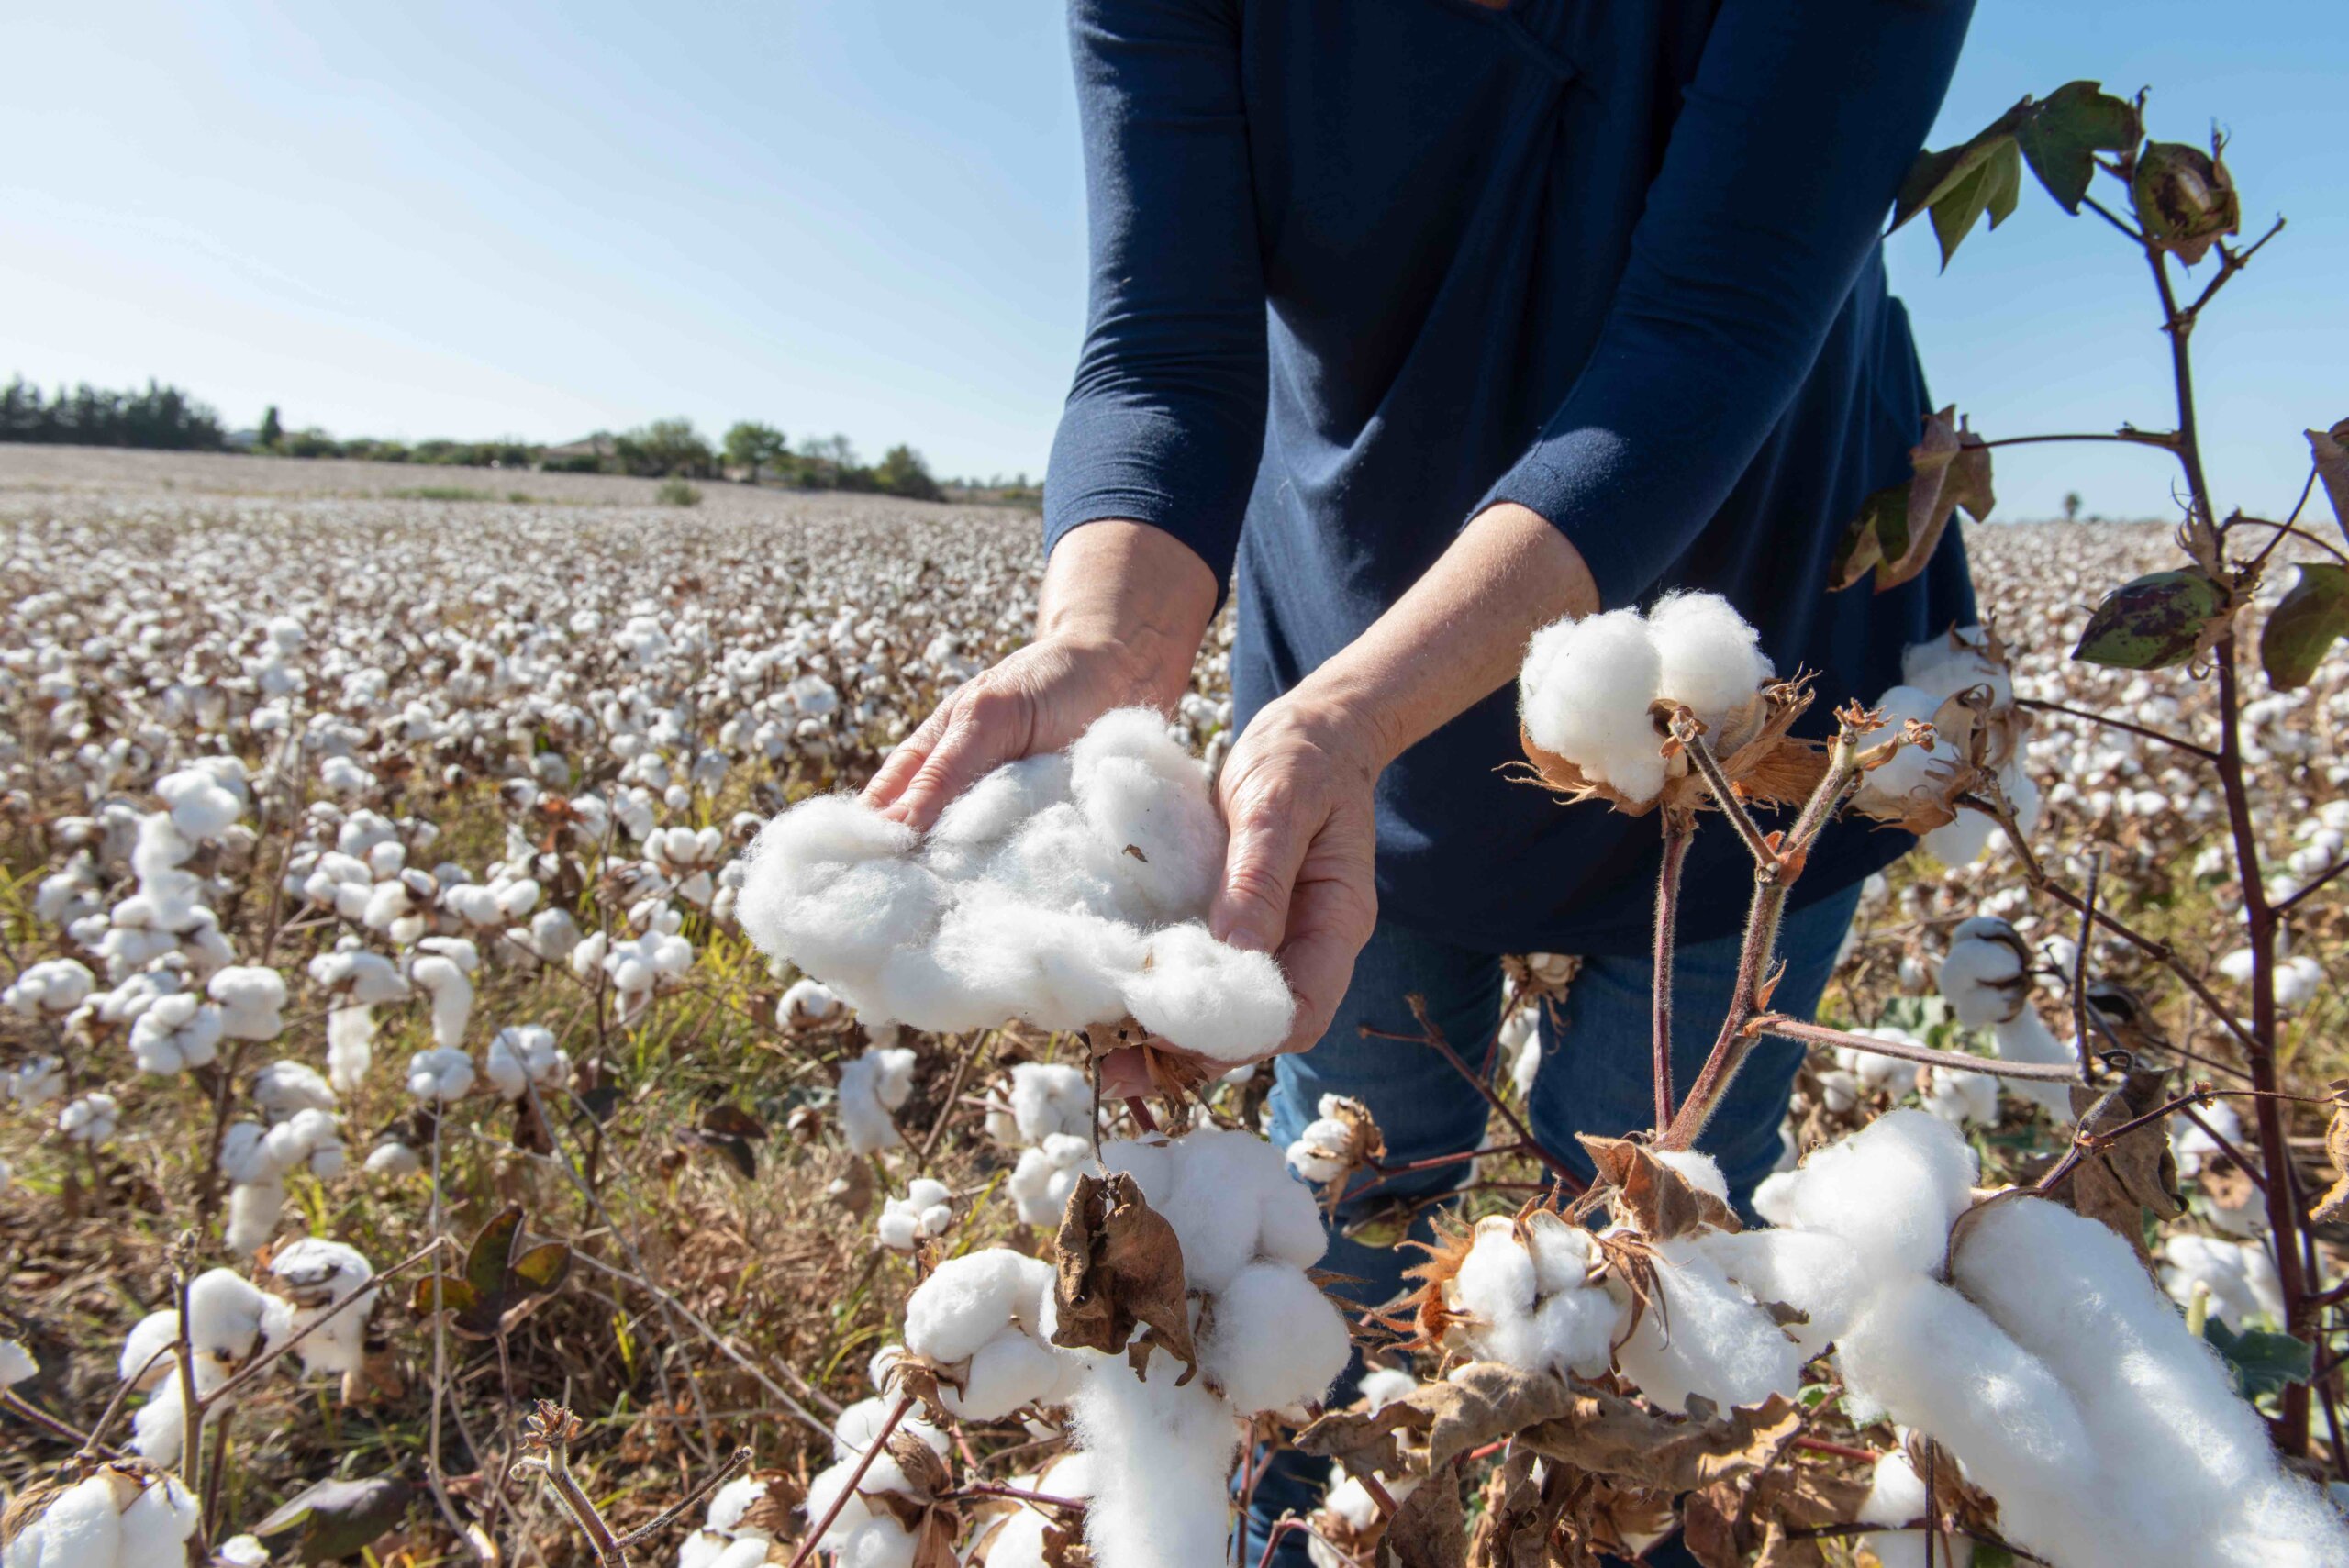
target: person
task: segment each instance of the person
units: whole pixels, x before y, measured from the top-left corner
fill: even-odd
[[[1090,319],[1044,484],[1045,568],[1034,640],[952,694],[881,767],[867,800],[920,828],[973,779],[1009,759],[1066,745],[1108,707],[1176,702],[1230,581],[1236,738],[1217,780],[1230,841],[1209,926],[1223,940],[1276,954],[1298,1004],[1271,1101],[1274,1139],[1293,1140],[1327,1092],[1367,1102],[1397,1162],[1474,1149],[1487,1119],[1482,1099],[1418,1034],[1408,996],[1475,1060],[1497,1029],[1503,953],[1546,950],[1586,959],[1560,1009],[1545,1015],[1529,1120],[1544,1145],[1586,1170],[1575,1132],[1623,1133],[1652,1119],[1648,997],[1657,822],[1558,802],[1498,771],[1519,753],[1511,677],[1538,627],[1687,588],[1723,594],[1757,628],[1777,671],[1817,673],[1807,733],[1898,682],[1903,648],[1976,618],[1959,530],[1949,528],[1922,574],[1889,593],[1829,592],[1830,557],[1865,495],[1902,479],[1931,406],[1902,306],[1887,293],[1880,240],[1887,214],[1945,92],[1971,12],[1965,0],[1073,0],[1071,20],[1091,226]],[[1689,1081],[1727,1005],[1752,871],[1746,850],[1717,822],[1688,851],[1675,972],[1675,1076]],[[1791,900],[1776,1006],[1808,1016],[1821,996],[1864,879],[1910,847],[1904,834],[1842,823],[1821,840]],[[1776,1040],[1758,1048],[1704,1138],[1741,1202],[1775,1162],[1798,1049]],[[1392,1296],[1409,1253],[1338,1240],[1327,1262],[1363,1306]],[[1256,1488],[1253,1524],[1314,1503],[1315,1467],[1283,1453]],[[1380,1200],[1448,1191],[1465,1165],[1383,1184]]]

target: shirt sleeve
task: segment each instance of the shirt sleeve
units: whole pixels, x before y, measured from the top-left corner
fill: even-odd
[[[1186,543],[1226,583],[1262,450],[1267,395],[1266,307],[1241,81],[1237,21],[1229,0],[1072,0],[1071,37],[1084,144],[1090,231],[1090,299],[1086,337],[1052,448],[1044,490],[1045,549],[1085,522],[1117,517],[1154,525]]]
[[[1893,198],[1939,108],[1964,39],[1972,0],[1724,0],[1632,237],[1631,254],[1597,345],[1561,407],[1475,508],[1515,501],[1547,517],[1580,550],[1608,606],[1636,602],[1711,520],[1790,404],[1875,247]]]

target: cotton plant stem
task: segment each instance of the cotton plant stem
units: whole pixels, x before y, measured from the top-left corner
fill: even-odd
[[[202,1496],[200,1443],[205,1410],[195,1386],[193,1348],[189,1334],[191,1320],[190,1286],[184,1263],[173,1261],[175,1303],[181,1329],[175,1348],[176,1370],[182,1402],[182,1450],[180,1465],[184,1484],[193,1496]],[[180,1249],[183,1256],[193,1248],[193,1232],[182,1235]]]
[[[113,1449],[102,1449],[94,1436],[86,1435],[62,1419],[44,1410],[19,1396],[12,1389],[0,1388],[0,1407],[61,1440],[76,1444],[83,1454],[101,1451],[111,1456],[118,1456]]]
[[[874,1459],[885,1450],[893,1433],[915,1403],[910,1395],[900,1395],[882,1425],[820,1519],[815,1522],[787,1567],[801,1568],[829,1530],[851,1496],[854,1495]]]
[[[1695,817],[1667,808],[1664,815],[1664,841],[1658,874],[1652,964],[1653,1073],[1656,1131],[1660,1134],[1670,1127],[1674,1109],[1672,1054],[1675,955],[1678,895],[1687,852],[1696,828]]]
[[[2103,866],[2103,857],[2100,851],[2091,858],[2087,885],[2084,895],[2080,929],[2076,944],[2070,986],[2079,1081],[2087,1084],[2094,1082],[2093,1061],[2088,1041],[2090,1009],[2087,995],[2087,964],[2093,940],[2095,914]]]
[[[740,1446],[718,1466],[710,1471],[696,1487],[651,1520],[618,1539],[615,1545],[623,1550],[637,1545],[663,1529],[701,1502],[749,1462],[752,1456],[751,1448]]]
[[[2214,750],[2187,739],[2128,720],[2047,700],[2018,697],[2014,706],[2026,709],[2061,714],[2138,735],[2182,751],[2209,762],[2216,762],[2218,754]]]
[[[1754,1034],[1769,1034],[1808,1044],[1844,1047],[1893,1059],[2012,1079],[2071,1084],[2078,1082],[2076,1071],[2068,1064],[2012,1062],[1931,1047],[1916,1046],[1809,1023],[1775,1013],[1755,1017],[1747,1027]]]
[[[1522,1119],[1484,1081],[1453,1048],[1429,1013],[1424,996],[1413,992],[1406,996],[1406,1002],[1423,1032],[1417,1041],[1437,1051],[1456,1072],[1472,1085],[1491,1109],[1501,1116],[1525,1148],[1575,1193],[1582,1192],[1587,1184],[1553,1151],[1543,1146]],[[1364,1035],[1380,1034],[1364,1026]]]
[[[587,1536],[597,1561],[605,1568],[631,1568],[625,1548],[571,1472],[561,1443],[551,1446],[543,1454],[533,1455],[518,1462],[516,1471],[539,1474],[546,1480],[562,1506]]]

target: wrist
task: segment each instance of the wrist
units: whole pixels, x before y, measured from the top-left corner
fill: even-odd
[[[1148,706],[1164,711],[1174,707],[1188,686],[1196,650],[1176,646],[1174,640],[1147,628],[1115,628],[1081,624],[1059,625],[1039,636],[1041,644],[1059,651],[1071,665],[1087,671],[1097,689],[1112,706]]]
[[[1284,699],[1309,717],[1319,742],[1373,780],[1412,742],[1401,722],[1395,693],[1371,671],[1357,669],[1342,655],[1327,662],[1301,682]]]

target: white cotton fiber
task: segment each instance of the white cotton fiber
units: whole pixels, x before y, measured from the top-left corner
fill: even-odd
[[[1884,1452],[1876,1462],[1869,1492],[1857,1511],[1858,1522],[1883,1525],[1905,1525],[1923,1518],[1930,1505],[1927,1488],[1902,1447]],[[1947,1552],[1930,1548],[1926,1530],[1876,1531],[1860,1538],[1861,1543],[1875,1553],[1882,1568],[1929,1568],[1929,1555],[1943,1559],[1942,1568],[1966,1568],[1972,1558],[1972,1541],[1957,1536],[1946,1540]]]
[[[2265,1319],[2269,1326],[2281,1325],[2286,1316],[2279,1278],[2268,1243],[2263,1239],[2236,1240],[2178,1233],[2165,1238],[2160,1251],[2160,1275],[2165,1291],[2181,1306],[2190,1305],[2198,1285],[2210,1291],[2210,1310],[2231,1329],[2239,1332]]]
[[[1636,802],[1653,798],[1661,788],[1666,773],[1661,740],[1648,711],[1662,678],[1663,662],[1650,628],[1636,611],[1625,609],[1553,624],[1534,634],[1523,664],[1520,685],[1520,720],[1535,745],[1570,760],[1586,777]]]
[[[2055,1546],[2066,1521],[2096,1508],[2098,1444],[2071,1394],[2048,1365],[2009,1338],[1989,1316],[1956,1292],[1929,1278],[1914,1275],[1887,1281],[1838,1343],[1838,1361],[1854,1399],[1937,1440],[1965,1464],[1971,1478],[1998,1499],[2006,1529],[2019,1543],[2043,1550]]]
[[[1718,1198],[1725,1205],[1730,1203],[1729,1187],[1724,1174],[1712,1156],[1697,1151],[1652,1149],[1649,1152],[1657,1162],[1676,1173],[1696,1190]]]
[[[1951,1224],[1969,1207],[1977,1171],[1976,1157],[1953,1129],[1922,1111],[1897,1108],[1852,1136],[1815,1151],[1789,1179],[1791,1196],[1783,1223],[1838,1236],[1854,1247],[1868,1271],[1885,1273],[1926,1273],[1941,1268]]]
[[[1992,1033],[1997,1052],[2003,1061],[2072,1065],[2078,1060],[2071,1044],[2058,1040],[2033,1007],[2026,1003],[2011,1020],[1997,1025]],[[2009,1091],[2039,1104],[2056,1123],[2068,1124],[2075,1119],[2068,1083],[2016,1079],[2008,1083]]]
[[[992,1248],[944,1261],[907,1301],[905,1328],[907,1348],[944,1364],[966,1360],[1007,1324],[1025,1315],[1027,1328],[1035,1328],[1033,1303],[1052,1289],[1052,1265],[1002,1248]]]
[[[1535,1261],[1528,1248],[1517,1240],[1513,1222],[1508,1216],[1489,1216],[1476,1222],[1470,1247],[1451,1283],[1457,1306],[1488,1324],[1496,1325],[1532,1313],[1537,1289]]]
[[[1123,1374],[1089,1377],[1073,1405],[1074,1430],[1083,1449],[1093,1457],[1094,1494],[1085,1519],[1086,1537],[1099,1568],[1205,1568],[1226,1558],[1231,1514],[1228,1483],[1238,1452],[1240,1429],[1232,1407],[1196,1378],[1177,1388],[1174,1363],[1154,1356],[1147,1381]]]
[[[1720,595],[1704,593],[1675,593],[1665,595],[1648,612],[1648,621],[1660,661],[1659,695],[1687,706],[1716,737],[1727,715],[1750,701],[1757,690],[1776,675],[1771,664],[1758,647],[1758,632]]]
[[[1101,1146],[1100,1160],[1107,1173],[1130,1175],[1146,1199],[1153,1207],[1163,1206],[1174,1183],[1174,1145],[1162,1139],[1154,1140],[1116,1140]]]
[[[1259,1262],[1241,1269],[1215,1298],[1210,1323],[1201,1351],[1203,1367],[1241,1413],[1281,1411],[1321,1402],[1347,1362],[1351,1346],[1344,1320],[1336,1307],[1300,1270],[1281,1262]]]
[[[1094,1110],[1090,1075],[1078,1066],[1063,1062],[1026,1062],[1012,1066],[1008,1085],[991,1095],[986,1125],[989,1137],[1008,1146],[1038,1145],[1055,1134],[1090,1138]]]
[[[1041,1145],[1023,1150],[1008,1184],[1021,1223],[1035,1226],[1056,1225],[1079,1178],[1091,1163],[1092,1145],[1083,1138],[1056,1133],[1048,1137]]]
[[[1125,996],[1132,1014],[1147,1029],[1219,1062],[1238,1062],[1265,1052],[1287,1035],[1295,1004],[1277,965],[1268,954],[1239,951],[1214,940],[1201,925],[1166,926],[1150,935],[1139,973],[1127,984]]]
[[[1527,1219],[1531,1252],[1535,1265],[1537,1289],[1544,1296],[1584,1287],[1598,1260],[1598,1250],[1588,1229],[1567,1223],[1554,1211],[1541,1208]]]
[[[838,1106],[843,1136],[853,1154],[864,1156],[902,1143],[902,1135],[889,1113],[903,1106],[909,1095],[917,1054],[909,1048],[869,1046],[857,1057],[841,1062]]]
[[[1805,1355],[1815,1355],[1842,1334],[1876,1284],[1854,1246],[1836,1235],[1787,1229],[1765,1229],[1736,1232],[1708,1232],[1693,1239],[1692,1244],[1759,1303],[1780,1303],[1806,1315],[1807,1321],[1785,1326]]]
[[[1029,1404],[1052,1401],[1071,1370],[1081,1363],[1021,1330],[999,1331],[973,1354],[960,1390],[941,1385],[941,1400],[949,1413],[965,1420],[985,1421],[996,1420]]]
[[[1419,1380],[1408,1371],[1398,1367],[1373,1367],[1366,1371],[1359,1381],[1358,1396],[1374,1411],[1407,1396],[1419,1385]]]
[[[1953,932],[1948,951],[1939,966],[1938,987],[1962,1028],[1984,1029],[2009,1019],[2029,1006],[2021,941],[2012,926],[2001,918],[1977,917],[1965,920]]]
[[[923,840],[845,796],[806,802],[769,824],[752,848],[738,912],[745,929],[763,950],[822,979],[862,1014],[945,1033],[993,1027],[1015,1017],[1053,1030],[1114,1022],[1130,1014],[1176,1046],[1235,1063],[1270,1052],[1286,1034],[1292,1001],[1275,963],[1211,940],[1202,922],[1221,871],[1224,836],[1203,768],[1173,741],[1160,716],[1139,707],[1103,715],[1066,755],[1014,762],[977,781]]]
[[[2282,1469],[2257,1411],[2236,1396],[2224,1365],[2210,1346],[2188,1333],[2181,1316],[2148,1277],[2127,1242],[2107,1228],[2043,1199],[2021,1198],[1998,1204],[1971,1224],[1953,1261],[1953,1281],[2073,1392],[2104,1469],[2097,1489],[2110,1496],[2120,1520],[2073,1540],[2047,1538],[2050,1552],[2090,1565],[2337,1563],[2349,1561],[2349,1526],[2303,1481]]]
[[[1680,1412],[1691,1395],[1701,1395],[1722,1407],[1757,1404],[1773,1393],[1791,1395],[1798,1388],[1805,1356],[1765,1309],[1729,1281],[1718,1266],[1685,1239],[1655,1244],[1654,1297],[1616,1354],[1621,1372],[1649,1398],[1665,1411]]]

